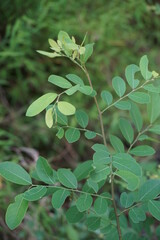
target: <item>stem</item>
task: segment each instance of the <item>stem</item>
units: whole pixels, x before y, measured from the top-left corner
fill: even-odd
[[[119,240],[122,240],[122,238],[120,226],[119,217],[117,211],[116,202],[115,202],[114,185],[114,177],[112,173],[111,175],[111,192],[113,205],[116,218],[117,225],[117,229],[119,237]],[[101,130],[103,138],[104,144],[106,146],[107,146],[105,134],[103,121],[102,114],[101,110],[100,110],[96,96],[94,96],[94,100],[98,111],[100,122]],[[88,79],[88,81],[92,89],[93,89],[93,86],[88,72],[85,66],[84,67],[84,68],[81,67],[85,73]]]

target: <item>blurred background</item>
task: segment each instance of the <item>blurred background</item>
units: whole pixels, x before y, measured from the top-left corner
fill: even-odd
[[[145,0],[130,0],[126,1],[116,0],[109,1],[105,0],[83,0],[79,1],[71,0],[4,0],[0,0],[0,161],[12,160],[19,163],[29,171],[34,167],[38,155],[45,156],[55,169],[62,166],[74,169],[77,164],[92,157],[92,152],[89,147],[93,144],[84,139],[79,143],[69,145],[64,139],[60,141],[55,136],[55,130],[46,128],[43,113],[34,118],[26,118],[25,113],[30,103],[43,94],[55,89],[47,81],[49,75],[54,74],[64,76],[70,73],[74,73],[84,78],[83,73],[68,60],[62,58],[50,59],[37,53],[37,49],[49,51],[48,38],[57,39],[58,31],[63,30],[74,36],[80,44],[87,32],[86,42],[94,42],[94,53],[89,61],[87,66],[98,94],[103,89],[111,90],[111,79],[116,75],[124,76],[125,67],[132,63],[138,64],[141,56],[147,54],[150,61],[151,69],[160,72],[157,66],[160,66],[160,6],[159,1]],[[18,229],[11,232],[7,227],[4,221],[4,216],[8,205],[13,199],[16,194],[23,191],[23,187],[17,187],[11,183],[5,182],[0,177],[0,239],[8,240],[17,239],[27,239],[32,240],[51,239],[70,240],[101,239],[101,237],[88,232],[83,223],[75,226],[68,225],[63,213],[63,208],[54,213],[50,203],[50,196],[38,202],[31,204],[25,220]],[[72,101],[76,103],[77,108],[88,108],[90,112],[90,129],[97,130],[97,113],[91,98],[83,97],[77,94]],[[118,117],[118,112],[113,110],[112,117],[106,115],[104,120],[107,127],[112,133],[116,132]],[[151,165],[154,173],[155,165]]]

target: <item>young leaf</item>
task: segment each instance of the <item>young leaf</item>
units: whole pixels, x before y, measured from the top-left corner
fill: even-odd
[[[143,120],[142,116],[138,107],[135,103],[131,102],[131,104],[130,115],[133,122],[138,131],[139,132],[142,128],[143,124]]]
[[[140,69],[141,73],[145,80],[149,80],[152,76],[152,72],[148,71],[148,59],[146,55],[145,54],[142,58],[141,56],[140,63]]]
[[[54,184],[56,181],[56,174],[53,170],[48,163],[48,161],[44,158],[40,156],[37,161],[36,166],[36,171],[38,175],[41,180],[42,181],[48,184]]]
[[[49,127],[47,128],[51,128],[53,125],[53,110],[54,109],[50,108],[46,111],[45,118],[46,125]]]
[[[66,116],[75,114],[76,108],[71,104],[67,102],[63,101],[59,101],[58,104],[58,109],[62,114],[66,115]]]
[[[15,199],[15,202],[9,205],[7,209],[6,215],[5,216],[5,220],[8,226],[11,230],[13,230],[17,227],[19,226],[23,219],[25,215],[28,208],[28,201],[27,201],[23,198],[23,194],[19,194],[21,195],[17,195]]]
[[[60,181],[60,183],[66,187],[76,189],[78,184],[77,181],[77,180],[74,174],[68,169],[60,168],[62,169],[58,169],[57,173],[59,181]]]
[[[150,156],[154,154],[155,154],[155,150],[151,147],[147,145],[140,145],[142,146],[138,146],[130,150],[130,153],[136,156]]]
[[[66,213],[66,217],[68,222],[71,223],[76,223],[80,221],[83,217],[84,216],[84,212],[79,212],[76,206],[73,206],[69,208]]]
[[[27,110],[26,115],[26,116],[30,117],[35,116],[39,114],[41,112],[50,104],[57,98],[57,94],[55,93],[48,93],[44,95],[39,98],[31,104]]]
[[[113,166],[118,169],[121,170],[129,171],[133,173],[137,176],[141,176],[142,175],[142,171],[141,166],[137,163],[135,159],[130,156],[129,154],[125,153],[118,153],[113,156]]]
[[[75,112],[77,113],[75,115],[77,120],[79,124],[82,128],[86,128],[88,124],[89,119],[87,114],[85,114],[87,113],[81,110],[79,110]]]
[[[108,106],[112,103],[113,99],[113,98],[112,94],[108,91],[103,90],[101,93],[101,98],[105,101],[103,102],[107,103]]]
[[[53,84],[61,88],[66,89],[73,87],[72,86],[72,85],[69,81],[62,77],[55,75],[51,75],[50,77],[49,75],[48,81]]]
[[[77,209],[81,212],[83,212],[87,210],[91,207],[93,201],[92,197],[88,194],[87,193],[85,194],[81,194],[77,201],[76,200],[76,205]]]
[[[86,221],[86,225],[87,225],[89,231],[93,231],[97,230],[100,226],[100,222],[101,218],[96,216],[91,216],[93,217],[88,217]]]
[[[150,96],[151,101],[150,102],[147,106],[148,113],[149,119],[151,124],[156,121],[157,117],[158,118],[160,114],[160,94],[156,93],[151,93],[149,94]]]
[[[30,201],[36,201],[40,199],[46,194],[47,190],[47,188],[43,186],[36,186],[38,187],[34,187],[30,189],[25,192],[24,191],[23,197],[25,200]]]
[[[124,151],[124,146],[121,140],[117,137],[113,135],[111,135],[109,136],[111,144],[117,153],[123,153]]]
[[[119,120],[119,126],[122,133],[122,134],[126,140],[130,143],[132,143],[134,138],[134,132],[130,122],[126,119],[122,118]]]
[[[132,65],[128,65],[125,70],[125,75],[128,83],[132,89],[135,89],[139,84],[139,80],[137,79],[135,79],[135,73],[136,73],[140,70],[138,66],[134,64],[130,64]]]
[[[127,189],[131,191],[134,191],[138,188],[139,184],[139,179],[136,175],[129,171],[121,170],[118,171],[114,174],[118,176],[121,178],[128,184]]]
[[[79,140],[80,136],[80,131],[78,129],[74,128],[70,128],[66,130],[68,131],[65,132],[65,136],[66,140],[70,143],[73,143]]]
[[[130,99],[135,102],[138,103],[142,104],[146,104],[150,102],[150,98],[149,94],[142,92],[140,92],[136,91],[138,92],[133,92],[128,95],[129,99]]]
[[[160,180],[158,179],[149,179],[151,180],[147,180],[140,188],[138,192],[138,201],[145,201],[154,199],[156,196],[160,194]]]
[[[159,221],[160,221],[160,201],[150,200],[148,203],[148,208],[151,215]]]
[[[74,74],[69,74],[65,76],[67,77],[66,78],[70,80],[72,82],[81,86],[84,86],[84,83],[82,79],[76,75]]]
[[[123,96],[126,90],[126,85],[123,79],[122,78],[117,76],[118,77],[114,77],[112,81],[112,85],[118,96],[121,97]]]
[[[69,39],[70,41],[70,38],[67,32],[63,31],[60,31],[58,34],[58,39],[63,45],[66,41],[67,40]]]
[[[59,189],[61,190],[57,190],[54,194],[53,192],[52,199],[52,204],[53,208],[57,209],[60,208],[61,208],[65,201],[68,196],[70,196],[70,191],[69,191],[65,189]]]
[[[39,50],[36,51],[41,54],[50,58],[60,57],[61,55],[57,53],[48,52]]]
[[[6,161],[7,162],[1,162],[0,165],[0,175],[7,180],[14,183],[21,185],[28,185],[32,184],[32,181],[29,174],[19,165],[15,163]]]
[[[87,61],[91,56],[93,52],[93,47],[94,43],[89,44],[85,45],[85,51],[83,55],[82,54],[80,58],[83,63],[87,62]]]
[[[139,223],[141,221],[145,221],[146,220],[146,216],[144,210],[141,208],[135,207],[136,208],[132,208],[130,211],[129,209],[129,216],[134,223]]]
[[[48,41],[51,47],[51,49],[57,52],[60,52],[61,50],[58,44],[52,39],[48,39]]]
[[[120,197],[120,202],[121,204],[124,208],[128,208],[133,205],[134,201],[134,198],[132,193],[127,194],[126,192],[123,192]]]
[[[84,134],[87,139],[92,139],[96,137],[96,132],[90,131],[86,131]]]
[[[130,110],[131,108],[131,103],[128,101],[124,101],[122,100],[113,105],[115,106],[115,107],[121,110]]]
[[[108,204],[106,200],[103,198],[99,197],[95,200],[94,205],[94,209],[97,214],[98,215],[102,215],[106,213],[104,212],[106,212],[108,208]]]
[[[89,174],[92,169],[93,171],[92,162],[93,164],[92,160],[87,160],[89,161],[86,161],[78,165],[74,171],[74,174],[79,182],[80,181],[83,179],[87,178],[87,177]]]

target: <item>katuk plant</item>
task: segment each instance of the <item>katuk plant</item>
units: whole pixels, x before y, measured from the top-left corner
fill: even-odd
[[[52,195],[51,204],[55,210],[61,208],[65,201],[70,196],[70,206],[66,213],[66,218],[69,223],[77,223],[83,219],[89,231],[95,231],[101,234],[108,239],[129,239],[129,237],[136,239],[142,239],[130,226],[129,222],[136,223],[144,222],[146,219],[146,214],[149,213],[156,219],[160,221],[160,203],[159,199],[160,189],[160,180],[158,177],[154,179],[150,179],[145,176],[141,165],[141,158],[148,157],[152,158],[156,151],[147,143],[155,139],[148,136],[148,134],[160,134],[160,126],[157,122],[160,114],[160,81],[158,72],[148,70],[148,59],[146,55],[141,58],[139,65],[132,64],[127,66],[125,70],[125,80],[118,76],[114,77],[112,81],[112,85],[116,96],[113,97],[112,93],[106,90],[101,91],[101,98],[106,107],[101,110],[98,100],[97,92],[93,87],[91,79],[87,69],[86,64],[93,52],[93,43],[85,45],[85,37],[81,45],[77,44],[74,37],[71,38],[66,32],[60,31],[57,42],[49,38],[49,44],[52,52],[38,51],[39,53],[51,58],[60,57],[66,57],[79,66],[85,76],[84,80],[74,74],[68,74],[65,78],[60,76],[54,75],[49,76],[49,82],[61,90],[59,93],[51,92],[42,96],[32,103],[29,107],[26,114],[29,118],[35,116],[45,110],[45,122],[48,127],[57,129],[56,136],[61,140],[64,136],[70,144],[79,140],[82,133],[89,141],[97,136],[98,142],[91,147],[94,151],[93,160],[88,160],[79,164],[73,172],[69,169],[61,168],[57,170],[52,169],[45,158],[39,157],[36,164],[35,169],[31,174],[27,173],[21,166],[13,162],[4,162],[0,163],[0,175],[9,181],[21,185],[25,185],[29,187],[25,192],[16,196],[14,202],[10,204],[7,210],[5,219],[8,226],[11,230],[15,229],[22,221],[27,211],[29,202],[39,200],[49,194],[49,190],[52,189]],[[77,110],[73,103],[65,101],[65,95],[70,96],[79,92],[92,98],[96,106],[99,119],[99,133],[87,128],[89,121],[88,114],[83,110]],[[122,135],[122,139],[114,135],[107,135],[104,130],[103,117],[111,108],[117,109],[119,116],[119,128]],[[142,105],[141,109],[147,106],[148,124],[144,124],[141,112],[138,104]],[[120,196],[114,192],[115,184],[120,184],[122,191]],[[77,123],[76,127],[69,125],[69,119],[75,116]],[[110,184],[110,192],[104,192],[104,184]],[[122,111],[129,112],[125,117],[121,117]],[[129,220],[125,217],[129,215]],[[127,142],[124,146],[124,141]]]

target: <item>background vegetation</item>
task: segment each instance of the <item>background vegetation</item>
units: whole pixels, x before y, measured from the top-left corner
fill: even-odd
[[[79,1],[69,0],[64,0],[54,1],[50,0],[20,1],[22,0],[4,1],[0,0],[0,104],[0,161],[11,160],[18,162],[28,170],[32,169],[39,154],[47,158],[55,169],[61,166],[73,168],[77,165],[77,163],[92,157],[92,152],[87,151],[88,142],[84,140],[80,145],[75,143],[70,145],[63,139],[60,144],[58,139],[54,137],[56,131],[48,129],[44,123],[44,116],[41,115],[31,120],[25,117],[25,113],[27,108],[32,101],[48,91],[51,85],[47,83],[48,76],[53,73],[63,76],[69,73],[75,73],[84,78],[81,72],[67,60],[55,59],[56,60],[49,59],[38,54],[35,49],[48,50],[48,38],[56,38],[59,31],[63,30],[74,36],[81,42],[86,32],[88,32],[87,41],[91,42],[95,42],[94,53],[88,64],[88,68],[97,91],[103,89],[111,89],[111,78],[117,74],[123,76],[124,70],[127,65],[131,63],[137,63],[142,55],[147,54],[152,68],[159,72],[159,69],[155,69],[155,66],[160,66],[160,31],[159,27],[160,15],[160,8],[159,1],[132,0],[124,1],[116,0],[112,1],[98,0],[100,1],[83,0]],[[88,232],[84,225],[79,224],[74,227],[67,225],[62,209],[58,212],[53,212],[49,199],[46,198],[38,204],[32,204],[24,223],[16,230],[12,232],[9,231],[4,222],[4,214],[9,203],[20,189],[9,183],[4,183],[0,178],[0,239],[66,239],[70,240],[87,239],[97,239],[97,235]],[[96,131],[97,114],[95,109],[92,105],[92,101],[87,98],[82,98],[82,95],[76,95],[75,100],[80,107],[86,106],[90,111],[90,117],[93,119],[90,128]],[[105,122],[109,132],[115,133],[118,119],[116,111],[112,113],[113,120],[111,124],[110,116],[106,116]],[[146,165],[146,171],[153,170],[147,173],[155,177],[156,175],[154,163]],[[157,153],[157,161],[159,161],[159,156]]]

